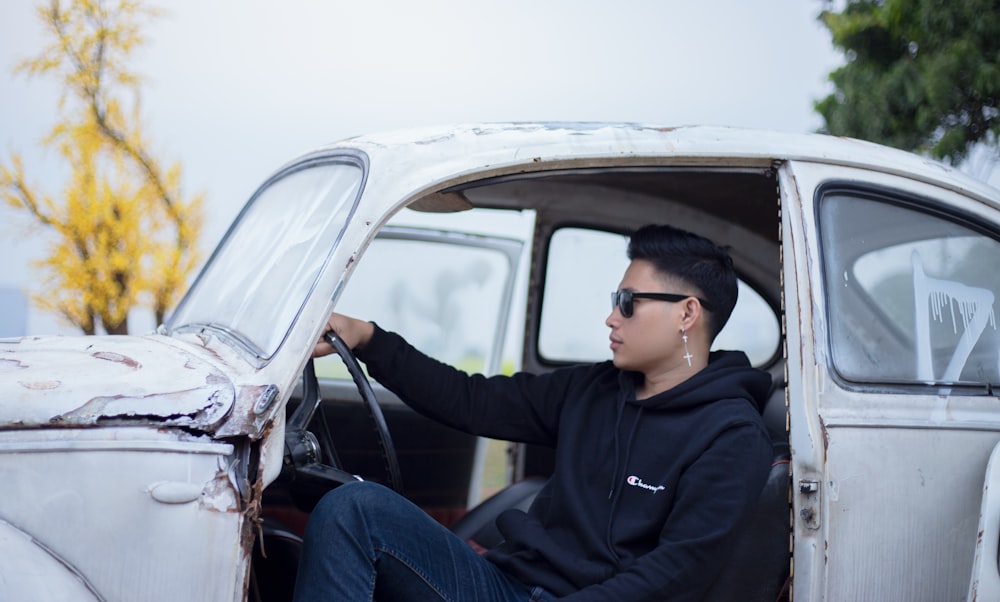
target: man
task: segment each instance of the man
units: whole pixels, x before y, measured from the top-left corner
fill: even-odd
[[[551,446],[557,450],[554,474],[526,513],[514,509],[501,514],[496,523],[506,541],[482,556],[400,496],[376,484],[352,483],[328,492],[310,517],[296,591],[296,600],[400,600],[567,601],[700,600],[727,557],[734,531],[756,500],[768,473],[772,446],[759,414],[771,384],[769,375],[751,368],[743,352],[709,352],[711,342],[728,320],[737,299],[737,281],[728,252],[704,238],[669,226],[645,226],[632,234],[627,252],[631,262],[612,298],[613,308],[607,320],[614,361],[559,369],[543,375],[470,376],[423,355],[399,337],[366,322],[334,314],[328,324],[365,361],[371,375],[421,413],[473,434]],[[332,352],[328,345],[319,343],[316,355]]]

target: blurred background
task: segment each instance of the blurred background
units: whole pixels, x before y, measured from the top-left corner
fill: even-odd
[[[183,195],[204,195],[204,222],[198,244],[203,261],[255,188],[282,164],[307,151],[345,137],[381,130],[474,121],[624,121],[675,125],[698,124],[739,126],[793,132],[813,132],[824,125],[813,104],[832,93],[829,73],[845,62],[818,16],[829,3],[801,0],[731,0],[679,1],[515,0],[500,2],[290,0],[280,3],[251,0],[177,0],[155,4],[160,13],[141,21],[145,43],[130,52],[129,67],[141,77],[141,118],[152,150],[165,163],[181,162]],[[18,61],[37,56],[48,42],[32,1],[6,2],[0,12],[0,164],[20,153],[29,181],[57,197],[70,171],[56,151],[39,144],[55,124],[63,89],[57,78],[13,72]],[[49,234],[32,227],[25,213],[0,204],[0,336],[80,332],[54,314],[28,303],[28,292],[41,293],[34,263],[45,255]],[[130,317],[133,333],[155,328],[152,312],[137,310]],[[990,168],[978,167],[980,177],[997,182]]]

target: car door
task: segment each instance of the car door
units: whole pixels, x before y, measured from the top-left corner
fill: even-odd
[[[795,600],[961,600],[966,595],[976,545],[980,503],[988,459],[1000,436],[1000,412],[995,389],[1000,380],[1000,343],[995,310],[1000,284],[1000,217],[995,206],[921,178],[794,161],[782,167],[784,262],[794,507]]]

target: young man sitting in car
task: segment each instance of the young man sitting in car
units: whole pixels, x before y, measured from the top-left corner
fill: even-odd
[[[486,437],[551,446],[557,451],[555,471],[528,511],[508,510],[496,520],[505,542],[482,556],[406,499],[375,483],[348,483],[328,493],[312,513],[296,587],[296,600],[397,600],[504,601],[555,600],[578,601],[701,600],[727,558],[735,531],[758,497],[769,470],[772,446],[760,414],[770,386],[770,376],[752,368],[742,351],[709,351],[713,340],[726,323],[737,300],[737,279],[728,253],[707,239],[669,226],[646,226],[632,234],[627,253],[631,261],[613,298],[613,309],[607,318],[613,361],[558,369],[550,373],[487,377],[462,373],[419,352],[398,336],[367,322],[334,313],[328,324],[366,363],[370,374],[414,409],[455,428]],[[319,343],[315,354],[331,353],[330,345]]]

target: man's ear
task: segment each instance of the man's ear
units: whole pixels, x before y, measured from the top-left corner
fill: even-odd
[[[700,303],[693,297],[687,297],[682,303],[683,312],[682,315],[682,327],[686,329],[691,329],[697,323],[704,318],[704,313]]]

